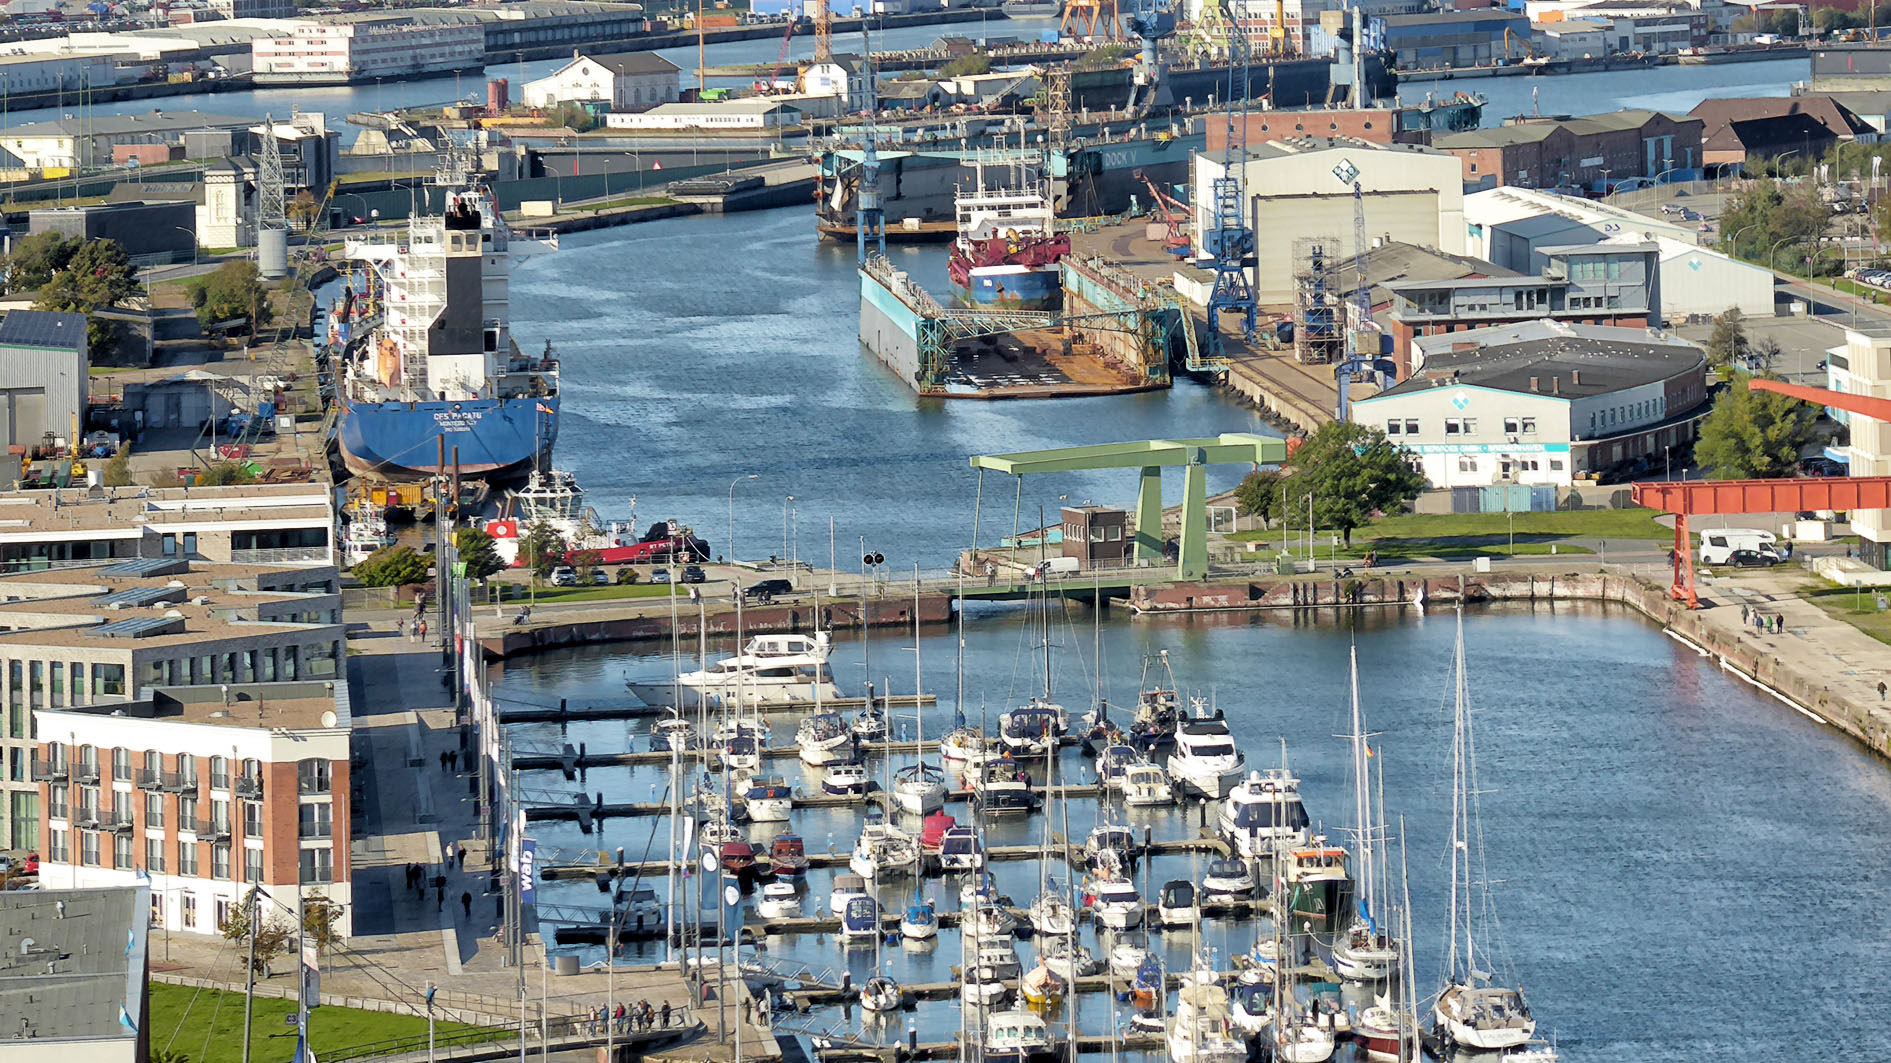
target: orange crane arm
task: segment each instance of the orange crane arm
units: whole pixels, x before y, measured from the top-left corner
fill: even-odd
[[[1850,394],[1768,379],[1752,378],[1748,385],[1750,390],[1774,392],[1884,421],[1891,421],[1891,399]]]

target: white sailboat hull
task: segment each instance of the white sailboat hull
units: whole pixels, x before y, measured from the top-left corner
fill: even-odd
[[[787,798],[750,799],[745,804],[749,819],[753,822],[788,822],[792,811],[792,798]]]
[[[894,800],[901,809],[911,814],[923,816],[943,809],[946,795],[944,785],[909,786],[902,783],[895,785]]]
[[[1344,979],[1354,981],[1379,981],[1389,978],[1398,960],[1398,953],[1390,948],[1371,946],[1354,949],[1342,941],[1335,943],[1332,950],[1333,968]]]

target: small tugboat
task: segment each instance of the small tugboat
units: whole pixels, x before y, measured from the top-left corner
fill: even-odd
[[[1237,858],[1219,858],[1211,862],[1201,885],[1201,898],[1204,907],[1210,907],[1225,901],[1242,901],[1254,899],[1258,884],[1248,863]]]
[[[865,767],[857,763],[843,763],[829,766],[822,780],[822,791],[828,795],[860,799],[866,796],[873,784]]]
[[[878,903],[872,896],[861,895],[849,898],[841,916],[840,939],[846,943],[877,943],[880,936],[880,911]]]
[[[908,940],[927,940],[937,936],[939,925],[937,914],[930,902],[908,905],[902,917],[900,927],[902,936]]]
[[[853,758],[853,734],[841,714],[829,712],[814,715],[803,721],[797,729],[795,740],[799,747],[798,756],[806,764],[817,767],[844,762]]]
[[[764,886],[757,902],[757,912],[763,919],[778,919],[798,917],[801,913],[801,899],[793,883],[782,881],[774,881]]]
[[[769,856],[773,874],[778,878],[799,879],[805,876],[809,865],[803,840],[800,836],[793,834],[782,834],[772,840]]]
[[[1340,846],[1328,844],[1324,836],[1315,836],[1307,846],[1290,849],[1281,861],[1276,886],[1276,897],[1282,899],[1295,929],[1304,928],[1324,944],[1331,944],[1332,936],[1346,925],[1354,906],[1354,888],[1347,869],[1349,853]]]

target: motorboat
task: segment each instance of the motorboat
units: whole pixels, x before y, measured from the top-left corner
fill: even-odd
[[[860,1003],[863,1009],[872,1012],[888,1012],[898,1010],[903,1002],[903,991],[897,981],[885,974],[876,974],[862,985],[859,996]]]
[[[936,937],[939,927],[938,915],[929,901],[909,905],[902,916],[900,927],[902,937],[911,940],[923,940]]]
[[[1352,1040],[1367,1059],[1382,1063],[1398,1063],[1403,1058],[1402,1047],[1418,1043],[1418,1032],[1415,1024],[1409,1016],[1402,1016],[1388,998],[1381,996],[1362,1012],[1352,1026]]]
[[[1057,748],[1062,733],[1058,725],[1060,709],[1035,697],[1029,704],[1006,713],[1000,719],[1000,740],[1006,752],[1014,759],[1041,759],[1047,757]]]
[[[1201,884],[1201,902],[1204,907],[1211,907],[1221,902],[1253,900],[1259,885],[1248,862],[1237,858],[1217,858],[1211,862]]]
[[[1060,937],[1068,935],[1074,931],[1076,915],[1074,908],[1061,893],[1048,889],[1034,900],[1028,911],[1028,917],[1036,934],[1048,937]]]
[[[756,906],[757,914],[766,919],[781,919],[801,916],[801,899],[794,884],[778,880],[764,885]]]
[[[1451,984],[1439,997],[1432,1010],[1439,1031],[1453,1043],[1472,1049],[1491,1051],[1518,1048],[1529,1042],[1536,1029],[1536,1023],[1520,993],[1510,987],[1461,983]]]
[[[1095,958],[1087,946],[1075,941],[1069,936],[1041,938],[1037,943],[1038,955],[1041,962],[1069,982],[1101,973],[1105,968],[1105,963]]]
[[[1165,771],[1160,767],[1146,762],[1133,765],[1125,770],[1120,787],[1125,804],[1135,807],[1167,806],[1174,803],[1174,790]]]
[[[993,901],[981,899],[971,908],[971,915],[965,921],[965,926],[975,938],[1008,938],[1018,929],[1019,921],[1010,911]]]
[[[868,880],[880,880],[892,877],[917,874],[919,869],[919,847],[911,835],[889,823],[865,823],[848,862],[850,870]]]
[[[768,858],[776,878],[799,879],[805,876],[809,865],[803,838],[794,834],[782,834],[773,838]]]
[[[698,832],[698,840],[704,851],[719,853],[723,845],[744,840],[743,832],[733,824],[723,819],[714,819],[703,823]]]
[[[793,791],[781,777],[753,778],[741,795],[744,807],[750,822],[785,822],[789,820],[793,804]]]
[[[1133,977],[1150,955],[1146,936],[1140,931],[1130,931],[1115,935],[1108,952],[1108,965],[1113,974],[1119,979],[1127,981]]]
[[[1100,925],[1113,930],[1123,929],[1140,926],[1144,915],[1144,907],[1141,897],[1132,884],[1125,879],[1107,879],[1093,882],[1090,888],[1092,910]]]
[[[1246,1042],[1231,1033],[1232,1022],[1226,990],[1218,984],[1204,980],[1188,980],[1183,983],[1177,993],[1175,1010],[1168,1023],[1166,1038],[1169,1059],[1174,1063],[1246,1063],[1249,1054]]]
[[[1139,1008],[1152,1009],[1166,996],[1166,977],[1162,962],[1156,957],[1152,955],[1145,957],[1132,978],[1130,990],[1133,999]]]
[[[895,802],[903,810],[911,814],[923,816],[943,809],[947,791],[943,771],[922,762],[895,771],[892,791]]]
[[[753,877],[757,868],[757,863],[754,848],[747,841],[730,841],[722,844],[719,849],[719,864],[724,874],[735,877]]]
[[[698,733],[693,722],[679,715],[673,714],[653,722],[650,731],[650,749],[655,752],[686,752],[695,748]]]
[[[842,763],[829,766],[822,779],[822,789],[824,793],[833,796],[853,798],[865,798],[872,786],[872,781],[865,767],[857,763]]]
[[[947,872],[976,872],[982,870],[985,864],[985,854],[975,829],[968,825],[954,825],[946,830],[942,836],[938,857],[941,869]]]
[[[941,810],[927,815],[923,818],[919,838],[920,847],[923,853],[936,855],[942,847],[945,833],[958,823],[952,815]]]
[[[976,949],[976,966],[992,968],[1000,977],[1008,980],[1016,978],[1022,973],[1022,967],[1014,941],[1008,935],[994,938],[983,938],[979,940]]]
[[[359,499],[345,511],[346,520],[341,535],[341,543],[348,567],[358,565],[382,549],[395,544],[396,540],[389,530],[384,511],[366,504],[365,499]]]
[[[1310,821],[1299,794],[1299,780],[1284,769],[1275,768],[1253,772],[1230,790],[1221,805],[1217,820],[1217,831],[1239,855],[1252,859],[1272,856],[1306,840]]]
[[[641,935],[660,931],[664,924],[664,909],[662,903],[653,887],[635,887],[622,896],[618,904],[618,925],[625,934]]]
[[[1220,800],[1241,777],[1245,763],[1244,755],[1238,751],[1225,720],[1218,710],[1212,715],[1202,715],[1198,705],[1198,716],[1179,723],[1174,738],[1174,746],[1167,759],[1166,768],[1173,786],[1184,794]]]
[[[671,680],[629,683],[631,691],[648,704],[669,704],[677,687],[709,697],[725,707],[769,705],[811,705],[840,698],[827,664],[831,646],[827,632],[812,634],[770,634],[753,636],[740,653],[702,669],[684,673]]]
[[[1121,791],[1124,778],[1129,768],[1144,761],[1143,757],[1129,746],[1117,744],[1105,747],[1097,758],[1095,767],[1098,784],[1110,791]]]
[[[1009,991],[1009,985],[993,968],[973,965],[967,968],[961,994],[967,1002],[983,1006],[987,1006],[1000,1002]]]
[[[884,740],[889,732],[888,722],[884,711],[876,704],[869,704],[856,713],[850,724],[851,736],[862,742],[875,742]]]
[[[839,935],[844,942],[876,941],[880,933],[880,909],[877,901],[869,894],[850,897],[842,911]]]
[[[972,786],[974,804],[986,815],[1025,814],[1035,810],[1040,800],[1023,765],[1010,758],[985,762]]]
[[[1119,868],[1133,867],[1135,862],[1142,854],[1142,845],[1137,839],[1134,831],[1124,825],[1104,823],[1094,827],[1084,842],[1083,851],[1086,865],[1095,870],[1107,865]]]
[[[1354,887],[1348,871],[1348,852],[1340,846],[1328,844],[1324,837],[1315,835],[1308,845],[1289,849],[1277,863],[1276,897],[1282,902],[1294,928],[1308,930],[1324,944],[1330,943],[1332,935],[1348,925],[1354,906]]]
[[[1390,936],[1378,930],[1369,920],[1355,918],[1352,924],[1334,938],[1331,948],[1333,970],[1343,979],[1362,982],[1382,981],[1390,976],[1399,959],[1397,945]]]
[[[839,713],[825,712],[808,717],[798,726],[795,737],[799,759],[811,766],[823,766],[841,763],[854,758],[853,735],[845,719]]]
[[[828,910],[838,916],[844,914],[848,904],[854,897],[869,897],[867,881],[860,876],[848,872],[835,875],[830,893]]]
[[[966,727],[958,727],[947,733],[941,740],[939,749],[942,760],[974,767],[1002,753],[1002,744],[977,729]]]
[[[727,819],[729,810],[728,796],[726,790],[715,782],[711,776],[706,774],[697,778],[684,800],[686,806],[696,810],[706,819],[721,820]]]
[[[1053,1044],[1047,1024],[1042,1017],[1027,1009],[1011,1009],[988,1015],[985,1023],[982,1056],[985,1063],[1051,1063],[1063,1051]]]
[[[1155,911],[1155,918],[1158,925],[1165,928],[1192,927],[1198,919],[1197,893],[1193,884],[1187,880],[1177,879],[1166,882],[1159,891]]]
[[[1229,992],[1230,1018],[1233,1025],[1249,1038],[1257,1037],[1264,1033],[1274,1020],[1275,987],[1271,981],[1248,981],[1244,980],[1231,987]]]
[[[760,744],[755,737],[748,735],[738,735],[725,740],[721,746],[721,758],[724,765],[731,771],[754,771],[760,767]]]
[[[1041,960],[1021,976],[1018,989],[1025,1002],[1034,1007],[1047,1007],[1063,999],[1069,982],[1064,977],[1054,971]]]
[[[1001,899],[993,876],[988,872],[982,872],[973,877],[969,878],[961,884],[959,894],[961,908],[969,910],[979,903],[999,903]]]

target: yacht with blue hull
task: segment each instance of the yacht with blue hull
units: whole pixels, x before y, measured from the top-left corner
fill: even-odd
[[[404,230],[377,231],[347,242],[346,255],[356,269],[331,325],[331,342],[342,351],[340,409],[336,440],[342,462],[353,475],[384,481],[416,480],[445,472],[495,482],[523,478],[532,468],[549,466],[559,418],[559,368],[548,344],[541,355],[522,354],[509,331],[509,276],[513,261],[552,246],[512,236],[486,190],[470,187],[448,194],[441,216],[413,218]]]

